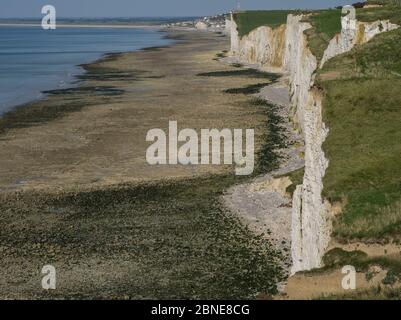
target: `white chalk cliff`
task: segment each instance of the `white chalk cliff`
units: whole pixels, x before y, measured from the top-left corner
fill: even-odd
[[[358,44],[362,44],[369,41],[375,36],[380,33],[390,31],[398,28],[400,26],[393,24],[388,20],[383,20],[370,23],[358,22],[355,23],[355,27],[351,28],[343,28],[340,34],[336,35],[330,42],[325,52],[321,62],[321,67],[330,59],[340,54],[350,51],[354,46]],[[350,25],[349,21],[346,16],[343,20],[343,27]]]
[[[291,241],[292,267],[292,273],[322,267],[322,258],[329,244],[331,232],[331,206],[322,196],[324,174],[329,164],[322,149],[323,144],[329,132],[322,119],[322,96],[320,91],[314,86],[315,74],[318,68],[330,59],[337,55],[351,50],[355,45],[364,43],[373,38],[376,34],[394,29],[399,27],[387,21],[380,21],[372,23],[355,22],[356,28],[349,30],[349,17],[343,17],[343,30],[331,40],[320,63],[308,47],[308,41],[304,31],[312,27],[309,23],[303,21],[304,15],[289,15],[287,19],[287,23],[274,29],[263,25],[246,35],[240,38],[234,18],[231,24],[231,55],[241,62],[248,64],[256,64],[265,69],[283,73],[287,76],[294,116],[294,125],[302,132],[305,146],[305,172],[303,184],[298,186],[293,196]]]

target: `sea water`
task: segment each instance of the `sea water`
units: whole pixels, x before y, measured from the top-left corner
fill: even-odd
[[[106,53],[131,51],[154,46],[162,46],[171,43],[155,28],[58,28],[54,30],[44,30],[40,27],[6,26],[0,26],[0,116],[6,112],[11,110],[16,106],[43,97],[42,91],[61,88],[71,86],[75,76],[84,71],[78,65],[94,61]]]

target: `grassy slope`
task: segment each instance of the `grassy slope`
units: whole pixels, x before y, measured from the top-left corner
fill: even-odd
[[[304,21],[308,22],[312,25],[311,29],[304,31],[308,38],[309,46],[312,52],[317,58],[319,62],[323,56],[323,54],[330,41],[336,34],[341,32],[341,9],[331,9],[317,12],[305,18]],[[356,9],[357,19],[358,21],[367,22],[373,22],[379,20],[390,20],[392,23],[401,24],[401,16],[399,7],[391,6],[387,6],[380,8]]]
[[[324,145],[324,149],[330,161],[324,183],[326,196],[332,201],[342,201],[345,205],[344,210],[335,223],[334,234],[339,240],[356,239],[382,241],[386,238],[399,241],[401,234],[401,132],[400,128],[401,112],[401,63],[399,59],[401,55],[401,29],[377,37],[370,42],[330,61],[318,75],[318,85],[324,90],[324,120],[330,128],[330,134]],[[341,10],[326,10],[305,19],[312,24],[312,29],[307,32],[312,52],[320,59],[328,43],[341,29]],[[390,282],[401,278],[401,260],[383,257],[369,258],[362,253],[354,252],[350,253],[333,251],[326,255],[325,260],[328,269],[340,265],[351,264],[361,271],[367,271],[370,265],[380,265],[390,272],[384,281]],[[379,9],[357,9],[357,17],[359,21],[369,22],[388,19],[394,23],[401,24],[401,14],[399,8],[387,6]],[[345,296],[340,298],[381,298],[388,299],[401,297],[399,290],[389,290],[384,291],[376,290],[357,292],[352,296]],[[249,32],[249,28],[256,27],[244,19],[241,26],[243,32]]]
[[[305,17],[304,21],[312,24],[313,28],[307,32],[311,49],[316,56],[323,56],[323,53],[329,41],[333,38],[335,34],[341,32],[341,10],[336,10],[313,11],[312,16]],[[303,14],[312,13],[312,11],[290,10],[279,10],[277,11],[250,11],[235,13],[234,18],[237,24],[240,37],[244,36],[253,30],[261,26],[268,26],[274,28],[286,23],[288,14]]]
[[[379,20],[379,19],[384,20],[390,20],[392,23],[401,24],[401,22],[400,7],[394,6],[384,6],[386,7],[379,8],[357,9],[357,18],[359,21],[368,22],[373,22]]]
[[[401,29],[380,35],[367,44],[356,48],[350,53],[336,57],[326,64],[323,70],[318,72],[317,85],[321,87],[324,93],[324,120],[331,130],[323,147],[330,164],[325,177],[325,196],[332,201],[343,201],[344,211],[336,220],[334,226],[334,234],[338,240],[372,240],[376,241],[393,240],[398,243],[401,235],[401,168],[399,164],[401,155],[401,132],[400,128],[401,110],[401,63],[399,59],[401,52]],[[401,280],[401,260],[396,257],[384,257],[370,258],[362,252],[346,252],[340,249],[334,249],[325,255],[325,268],[315,272],[321,272],[346,265],[352,265],[369,277],[369,266],[378,265],[389,272],[382,283],[389,285]],[[341,24],[336,24],[340,14],[340,10],[330,10],[308,18],[313,27],[305,33],[309,36],[311,51],[320,59],[330,40],[339,29]],[[357,17],[359,21],[370,22],[389,19],[393,23],[401,24],[401,13],[399,8],[388,6],[376,9],[357,9]],[[399,289],[378,289],[357,291],[350,295],[324,297],[324,299],[400,299],[401,293]]]
[[[324,183],[326,196],[333,201],[340,200],[345,204],[344,212],[336,221],[334,232],[338,238],[360,238],[381,240],[385,237],[401,237],[401,168],[400,164],[401,150],[401,132],[400,128],[401,110],[401,63],[399,59],[401,55],[401,29],[375,37],[372,41],[330,61],[320,73],[318,83],[323,89],[325,94],[324,107],[324,120],[330,128],[330,133],[324,145],[325,152],[330,161]],[[330,75],[337,78],[329,80],[321,80]]]
[[[253,11],[239,12],[234,14],[234,19],[238,27],[238,31],[240,36],[241,37],[247,34],[253,30],[261,26],[268,26],[274,28],[286,23],[288,14],[292,13],[296,13],[297,11],[278,10],[276,11]]]
[[[371,238],[379,240],[384,236],[398,236],[401,231],[401,205],[400,201],[401,187],[401,166],[399,166],[401,133],[399,127],[401,96],[399,92],[401,65],[398,58],[401,54],[401,31],[396,31],[378,37],[368,44],[358,48],[351,53],[337,58],[327,64],[322,73],[341,72],[341,80],[319,81],[325,92],[325,119],[331,130],[324,148],[330,160],[330,164],[325,181],[325,194],[333,201],[342,200],[346,205],[344,214],[337,220],[334,234],[340,238]],[[341,10],[323,10],[307,19],[313,26],[308,33],[311,49],[320,59],[329,42],[341,29]],[[286,12],[269,12],[258,11],[237,14],[236,19],[242,34],[260,25],[266,25],[268,20],[271,27],[283,23]],[[401,21],[400,11],[388,6],[377,9],[361,9],[357,10],[358,20],[370,22],[380,19],[389,19],[394,23]]]
[[[312,52],[317,58],[319,61],[323,56],[323,54],[328,45],[329,41],[338,33],[341,32],[341,10],[335,9],[330,10],[326,10],[319,12],[304,18],[304,22],[309,22],[312,26],[312,28],[304,31],[308,38],[308,43],[310,48]]]
[[[253,30],[261,26],[269,26],[274,28],[286,23],[288,14],[304,14],[311,13],[311,15],[305,17],[304,21],[311,24],[313,27],[305,32],[308,37],[309,45],[315,56],[320,60],[323,56],[324,51],[327,47],[329,42],[335,35],[341,31],[341,9],[330,9],[318,11],[285,10],[269,11],[253,11],[239,12],[234,14],[234,18],[237,24],[239,34],[241,37],[247,34]],[[370,22],[376,21],[380,19],[385,20],[389,19],[392,23],[401,24],[400,7],[395,5],[387,5],[381,8],[357,9],[357,21]],[[386,3],[392,3],[390,0]]]
[[[368,44],[356,49],[351,53],[337,58],[327,64],[322,73],[334,72],[341,73],[341,79],[319,82],[326,92],[325,117],[331,131],[324,148],[330,159],[330,164],[325,181],[326,195],[334,201],[341,200],[346,203],[345,211],[336,225],[335,234],[342,238],[370,238],[379,239],[385,235],[398,236],[401,231],[401,205],[400,201],[401,185],[401,167],[399,163],[401,148],[399,143],[401,136],[399,128],[401,97],[399,93],[401,66],[399,59],[401,52],[401,31],[395,31],[378,37]],[[322,11],[305,19],[313,25],[307,33],[312,51],[320,58],[329,42],[341,29],[341,10],[335,9]],[[278,26],[284,22],[288,11],[255,11],[236,14],[235,18],[239,26],[240,34],[245,34],[260,25]],[[382,8],[356,10],[358,20],[368,22],[388,19],[395,23],[401,23],[401,13],[398,7],[386,6]]]

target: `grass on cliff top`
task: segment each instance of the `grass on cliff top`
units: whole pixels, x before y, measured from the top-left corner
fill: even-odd
[[[307,17],[302,21],[309,22],[313,27],[305,31],[308,38],[308,44],[312,52],[319,61],[322,59],[325,49],[327,48],[330,41],[337,34],[341,32],[341,23],[342,9],[331,9],[327,10],[317,11]],[[387,4],[383,7],[379,8],[365,8],[356,9],[356,17],[358,21],[365,22],[372,22],[380,20],[389,20],[393,23],[397,24],[401,24],[401,7],[393,4]]]
[[[380,8],[375,8],[357,9],[357,20],[364,22],[373,22],[379,20],[390,20],[390,22],[397,24],[401,24],[401,7],[396,5],[386,5]]]
[[[302,21],[309,22],[313,27],[305,31],[308,38],[308,44],[311,51],[319,61],[322,59],[324,52],[328,45],[330,41],[336,34],[341,32],[341,9],[333,9],[329,10],[320,11],[306,17]]]
[[[337,57],[328,62],[318,75],[317,83],[323,90],[325,96],[323,105],[324,121],[331,130],[323,147],[330,162],[324,181],[324,195],[332,201],[341,201],[344,205],[343,213],[337,217],[334,226],[334,234],[339,240],[350,239],[375,240],[379,241],[401,238],[401,126],[401,60],[401,30],[395,30],[377,36],[367,44],[357,47],[349,53]]]
[[[288,14],[311,14],[305,17],[304,21],[311,23],[312,27],[304,32],[308,37],[309,46],[312,52],[317,58],[319,62],[330,41],[336,34],[341,32],[341,9],[329,9],[327,10],[314,11],[290,10],[264,11],[251,11],[239,12],[234,14],[234,19],[238,27],[238,32],[240,37],[246,35],[253,30],[261,26],[268,26],[274,28],[286,23]],[[401,25],[401,0],[382,1],[384,6],[380,8],[361,8],[356,11],[358,21],[367,22],[373,22],[379,20],[389,20],[393,23]]]
[[[341,32],[341,10],[335,9],[330,10],[316,11],[289,10],[267,11],[253,11],[239,12],[234,14],[234,19],[238,27],[238,32],[240,37],[246,35],[253,30],[261,26],[268,26],[274,28],[286,23],[288,14],[299,15],[313,13],[309,16],[305,17],[304,21],[312,24],[313,28],[306,32],[308,36],[311,49],[316,56],[323,56],[323,53],[326,48],[329,41],[333,38],[335,34]]]
[[[288,14],[292,13],[296,13],[298,11],[280,10],[275,11],[250,11],[240,12],[234,13],[234,19],[238,27],[238,32],[240,37],[246,35],[255,29],[261,26],[268,26],[274,28],[286,23]]]

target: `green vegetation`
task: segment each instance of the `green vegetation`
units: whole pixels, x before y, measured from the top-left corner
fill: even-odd
[[[325,96],[323,105],[324,121],[331,130],[323,148],[330,162],[324,181],[324,195],[332,201],[341,201],[344,206],[343,212],[336,220],[334,226],[334,235],[340,239],[369,239],[378,240],[399,238],[401,234],[401,168],[400,164],[401,150],[401,132],[400,128],[401,110],[401,63],[399,59],[401,55],[401,30],[396,30],[378,36],[365,45],[356,47],[352,52],[332,59],[319,73],[317,83],[323,90]]]
[[[335,35],[341,32],[341,15],[342,17],[341,9],[332,9],[328,10],[317,11],[306,17],[303,21],[308,22],[312,25],[312,28],[304,31],[308,38],[308,43],[311,50],[318,60],[319,61],[322,59],[324,52],[328,45],[331,39],[333,39]],[[389,20],[393,23],[397,24],[401,24],[401,17],[399,5],[398,6],[392,1],[383,1],[381,2],[386,3],[384,7],[378,8],[361,8],[356,10],[356,17],[358,21],[367,22],[373,22],[379,20]]]
[[[66,101],[62,103],[58,101],[49,104],[45,106],[40,101],[36,101],[29,104],[17,107],[11,112],[4,114],[0,119],[0,135],[11,129],[28,127],[41,124],[41,123],[57,119],[71,112],[75,112],[80,110],[83,108],[91,105],[88,101],[85,105],[85,101]]]
[[[352,265],[359,271],[367,270],[368,265],[364,263],[369,261],[367,254],[361,251],[345,251],[339,248],[335,248],[326,253],[323,259],[324,265],[325,265],[325,269],[329,269],[334,267],[347,265]]]
[[[286,23],[288,14],[292,13],[296,13],[299,11],[291,11],[280,10],[276,11],[253,11],[239,12],[234,14],[234,19],[236,23],[238,28],[238,32],[240,37],[246,35],[253,30],[261,26],[268,26],[274,28]]]
[[[198,74],[198,76],[217,77],[236,76],[243,77],[247,77],[261,79],[268,79],[273,81],[277,80],[278,75],[274,74],[260,71],[260,70],[249,68],[244,68],[246,69],[234,70],[219,71],[203,73]]]
[[[278,265],[279,253],[271,249],[271,244],[261,237],[255,236],[242,225],[237,218],[227,212],[221,203],[220,198],[226,188],[242,180],[230,175],[155,184],[117,186],[111,189],[57,195],[37,193],[26,193],[10,197],[1,197],[0,202],[4,231],[0,236],[3,260],[10,256],[24,258],[34,271],[42,261],[51,261],[57,265],[68,265],[103,273],[108,262],[112,259],[113,271],[104,275],[104,282],[96,283],[97,291],[84,280],[85,273],[77,275],[75,286],[61,283],[60,289],[49,295],[53,298],[82,298],[119,299],[126,296],[133,299],[145,298],[152,299],[243,299],[254,298],[258,292],[276,294],[276,281],[283,281],[283,271]],[[31,221],[30,232],[23,232],[28,227],[19,223],[22,219]],[[35,295],[46,295],[42,291],[36,290]],[[42,223],[51,219],[52,223]]]
[[[330,161],[324,183],[326,196],[332,201],[342,201],[345,210],[335,223],[334,235],[340,239],[369,239],[380,240],[384,238],[397,238],[401,236],[401,167],[399,163],[401,152],[399,122],[401,118],[401,97],[399,88],[401,84],[401,64],[399,60],[401,52],[401,32],[398,30],[378,36],[367,44],[356,48],[351,52],[333,59],[320,71],[317,83],[324,91],[324,118],[330,129],[330,133],[324,146],[325,151]],[[330,40],[341,28],[340,22],[341,10],[327,10],[306,18],[314,27],[306,31],[312,51],[320,60]],[[380,8],[357,9],[357,20],[367,22],[390,19],[393,23],[401,23],[401,11],[390,4]]]
[[[75,98],[71,98],[72,95],[85,97],[97,95],[102,96],[105,102],[111,102],[111,99],[124,93],[124,90],[108,86],[82,86],[80,87],[54,90],[50,91],[43,91],[48,94],[58,96],[59,100],[53,100],[44,105],[42,101],[36,101],[16,107],[14,110],[3,115],[0,119],[0,134],[1,134],[11,129],[28,127],[61,118],[62,117],[69,113],[76,112],[83,108],[94,104],[95,103],[85,100],[80,100]]]
[[[401,24],[401,20],[400,9],[399,5],[391,4],[391,3],[379,8],[375,8],[357,9],[357,17],[358,21],[369,22],[373,22],[379,20],[389,20],[393,23],[397,24]]]
[[[312,52],[319,62],[323,56],[324,52],[328,45],[330,41],[336,34],[341,32],[341,10],[337,9],[333,9],[331,10],[326,10],[315,13],[309,16],[305,17],[304,21],[309,22],[313,27],[305,31],[308,38],[308,44]]]
[[[274,28],[286,23],[288,14],[295,14],[295,15],[311,13],[311,15],[305,17],[304,21],[310,23],[313,27],[306,31],[309,40],[309,44],[313,53],[318,57],[322,57],[324,51],[327,47],[329,41],[333,38],[335,34],[341,32],[341,9],[331,9],[333,10],[313,11],[303,11],[299,10],[285,11],[251,11],[236,13],[234,15],[235,22],[237,23],[239,35],[242,37],[260,26],[268,26]]]
[[[329,10],[311,11],[303,11],[299,10],[285,11],[250,11],[235,13],[234,18],[237,24],[239,34],[241,37],[247,34],[253,30],[261,26],[268,26],[274,28],[286,23],[288,14],[311,14],[304,18],[303,22],[309,22],[313,27],[304,32],[308,37],[308,43],[312,52],[320,62],[324,52],[328,45],[330,40],[337,34],[341,32],[341,9],[327,9]],[[401,0],[390,0],[386,1],[367,1],[373,4],[385,4],[380,8],[357,9],[357,17],[358,21],[369,22],[373,22],[379,20],[389,20],[393,23],[401,25],[401,19],[400,10]]]
[[[226,58],[228,53],[228,50],[224,50],[222,51],[217,53],[215,58],[212,60],[219,61],[221,59]]]
[[[287,186],[286,192],[288,192],[292,196],[297,186],[302,184],[303,182],[304,175],[305,171],[305,168],[300,168],[302,169],[299,169],[281,176],[278,176],[278,178],[283,177],[289,177],[292,183],[288,188]]]

